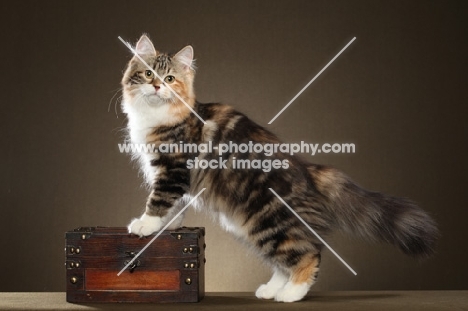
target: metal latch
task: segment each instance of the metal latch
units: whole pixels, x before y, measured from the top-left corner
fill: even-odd
[[[132,273],[133,273],[135,268],[141,265],[141,264],[140,260],[137,260],[133,262],[132,263],[128,268],[131,274]],[[131,260],[127,260],[124,262],[124,266],[125,266],[129,264]]]
[[[137,261],[133,261],[131,265],[128,268],[131,274],[132,273],[133,273],[135,268],[141,265],[141,264],[140,260],[135,260]],[[129,257],[133,258],[136,255],[135,252],[131,251],[126,251],[125,254]],[[127,260],[124,262],[124,266],[127,266],[131,261],[132,260]]]

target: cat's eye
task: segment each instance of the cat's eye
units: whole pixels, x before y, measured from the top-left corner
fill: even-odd
[[[149,79],[153,78],[154,73],[150,70],[146,70],[145,73],[145,77]]]
[[[169,75],[165,77],[164,80],[166,83],[170,84],[174,82],[175,81],[175,77],[171,75]]]

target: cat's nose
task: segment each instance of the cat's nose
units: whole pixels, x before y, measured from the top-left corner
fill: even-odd
[[[159,85],[154,85],[155,90],[157,91],[161,88],[160,87]]]

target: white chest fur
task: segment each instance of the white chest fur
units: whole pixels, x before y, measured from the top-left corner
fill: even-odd
[[[158,168],[151,165],[151,160],[157,157],[157,153],[147,152],[152,149],[149,145],[145,148],[141,148],[141,145],[144,145],[154,143],[148,141],[148,135],[152,133],[156,127],[160,126],[171,120],[168,110],[170,105],[147,102],[149,101],[143,98],[138,101],[128,102],[123,102],[123,108],[128,118],[128,129],[131,143],[134,144],[133,153],[133,157],[139,161],[141,169],[144,175],[146,182],[151,185],[157,178],[158,172]]]

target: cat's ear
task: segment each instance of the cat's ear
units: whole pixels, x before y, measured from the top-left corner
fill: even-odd
[[[189,45],[180,50],[174,57],[174,59],[186,66],[183,67],[187,70],[194,69],[194,54],[192,46]]]
[[[154,55],[157,53],[152,42],[151,41],[146,35],[142,35],[136,45],[136,49],[135,47],[136,52],[140,55]]]

